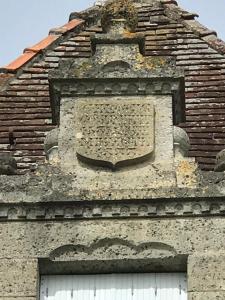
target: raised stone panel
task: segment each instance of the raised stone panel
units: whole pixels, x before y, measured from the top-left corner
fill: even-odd
[[[91,190],[100,189],[104,190],[109,189],[110,194],[113,189],[120,190],[127,190],[128,192],[124,197],[129,197],[129,193],[134,194],[133,189],[139,189],[164,186],[172,186],[176,184],[173,168],[174,160],[173,139],[172,101],[171,96],[150,95],[141,97],[137,96],[113,96],[108,95],[103,97],[73,97],[63,98],[61,102],[60,117],[59,142],[59,153],[62,172],[76,174],[76,183],[80,189]],[[129,130],[133,132],[136,141],[145,137],[142,148],[132,150],[127,148],[123,144],[119,152],[115,144],[119,140],[109,135],[108,125],[112,126],[112,133],[121,127],[124,132],[124,136],[129,137]],[[97,165],[89,164],[88,157],[97,160],[103,157],[102,161],[107,160],[106,155],[111,154],[107,161],[111,161],[111,166],[119,161],[127,159],[125,163],[121,162],[115,170]],[[102,114],[105,114],[105,118],[102,122],[101,135],[103,139],[102,144],[106,148],[101,151],[96,143],[98,139],[95,138],[97,128],[95,124],[101,122]],[[88,140],[89,148],[77,141],[84,136],[82,130],[85,130],[94,141],[94,146],[90,145],[91,140]],[[118,115],[110,113],[110,117],[104,112],[106,100],[111,106],[111,111],[114,103],[118,103],[116,110]],[[136,113],[123,110],[129,102],[131,107],[135,107]],[[144,108],[138,110],[136,107],[138,103],[144,103]],[[82,110],[85,109],[90,111],[86,117]],[[131,160],[135,158],[134,164],[127,163],[131,157]],[[86,159],[78,159],[77,151],[80,158],[82,154]],[[111,147],[110,152],[107,148],[107,145]],[[144,160],[140,159],[145,154],[150,154],[144,156]],[[80,128],[82,123],[85,129]],[[129,117],[123,117],[128,113]],[[103,102],[104,109],[101,111]],[[108,123],[111,117],[111,124]],[[96,103],[101,105],[96,107]],[[140,124],[134,124],[140,121]],[[125,132],[126,128],[130,129]],[[85,108],[87,104],[90,106]]]
[[[113,98],[111,99],[77,100],[75,104],[75,112],[76,150],[78,155],[84,158],[90,159],[94,162],[110,163],[113,167],[122,162],[128,162],[133,161],[138,163],[139,159],[149,156],[154,151],[154,107],[151,102],[146,99],[142,100],[132,99],[119,99]]]

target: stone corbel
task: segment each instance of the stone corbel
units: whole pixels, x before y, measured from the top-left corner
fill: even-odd
[[[186,157],[190,148],[190,143],[189,138],[187,134],[182,128],[175,126],[174,127],[173,135],[174,137],[174,147],[175,157]]]
[[[216,158],[216,162],[214,170],[216,172],[224,172],[225,170],[225,149],[221,150],[217,155]]]
[[[175,126],[174,127],[174,134],[173,132],[174,140],[174,156],[176,171],[177,186],[181,188],[182,187],[194,188],[197,186],[198,182],[198,175],[197,171],[198,167],[194,159],[189,157],[186,156],[188,156],[188,152],[190,148],[190,143],[189,138],[187,134],[182,128]]]
[[[57,128],[55,128],[47,133],[44,144],[44,148],[46,155],[46,157],[50,164],[56,164],[59,162],[58,149],[58,133],[59,129]]]

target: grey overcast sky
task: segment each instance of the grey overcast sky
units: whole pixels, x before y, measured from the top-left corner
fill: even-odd
[[[49,29],[62,25],[68,21],[69,15],[72,11],[79,11],[89,7],[94,3],[94,0],[12,0],[0,0],[0,66],[3,66],[15,59],[22,53],[23,49],[36,43],[48,35]],[[199,21],[203,24],[212,29],[217,31],[219,37],[225,40],[225,19],[224,15],[225,9],[225,0],[177,0],[180,6],[192,12],[197,12],[200,16]]]

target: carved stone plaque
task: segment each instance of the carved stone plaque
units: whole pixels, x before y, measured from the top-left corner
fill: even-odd
[[[146,157],[152,153],[154,149],[154,106],[148,100],[126,99],[102,99],[89,99],[85,100],[81,99],[77,100],[75,105],[76,115],[76,151],[79,157],[98,162],[103,162],[114,166],[120,162],[134,162],[138,159]]]

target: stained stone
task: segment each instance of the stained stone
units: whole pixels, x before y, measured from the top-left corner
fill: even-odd
[[[218,172],[225,171],[225,149],[222,150],[217,154],[216,159],[216,164],[214,170],[214,171]]]
[[[0,175],[15,175],[16,173],[17,168],[17,164],[15,158],[9,153],[1,153],[0,156]]]
[[[147,100],[127,99],[119,100],[115,98],[108,99],[97,99],[89,101],[85,100],[78,100],[75,106],[76,132],[77,151],[78,155],[91,160],[111,163],[113,165],[123,161],[135,161],[143,158],[151,154],[154,149],[154,106]]]

